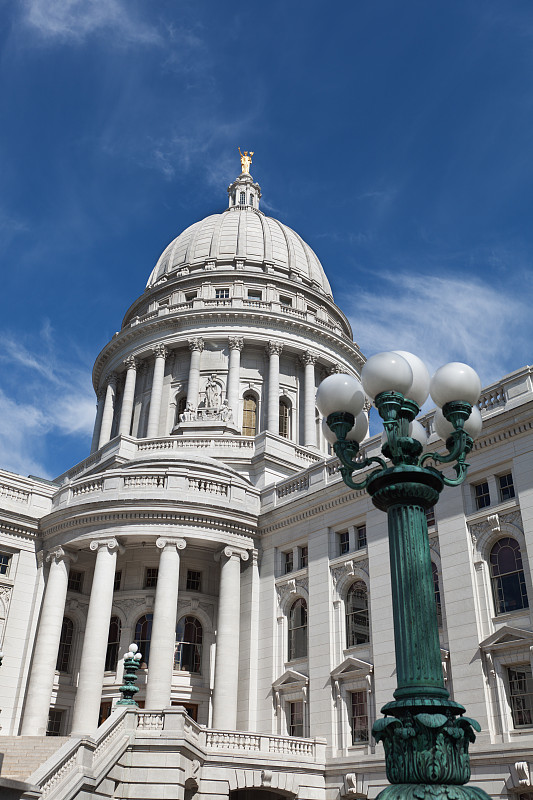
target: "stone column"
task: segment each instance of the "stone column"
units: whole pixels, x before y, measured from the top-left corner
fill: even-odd
[[[115,538],[91,541],[90,549],[97,552],[81,659],[78,684],[73,714],[72,735],[92,734],[97,729],[102,690],[109,626],[113,597],[113,589],[117,552],[120,546]]]
[[[136,379],[137,361],[133,356],[129,356],[123,362],[127,370],[122,403],[119,427],[119,434],[129,436],[131,429],[131,422],[135,390]]]
[[[179,551],[186,547],[185,539],[158,538],[155,545],[161,550],[155,599],[151,640],[151,657],[149,665],[145,707],[149,709],[161,709],[170,706],[170,701],[175,647],[178,589],[180,560]]]
[[[97,405],[96,416],[91,445],[91,454],[95,452],[98,448],[103,414],[106,391],[101,389],[97,396]]]
[[[196,411],[198,404],[200,369],[201,354],[203,350],[204,344],[202,337],[196,337],[188,340],[188,345],[191,352],[189,372],[187,392],[187,402],[191,404],[192,408]]]
[[[304,446],[309,447],[317,447],[316,423],[315,418],[315,398],[316,394],[315,381],[315,369],[316,355],[310,351],[306,351],[301,358],[304,368]]]
[[[235,730],[236,726],[239,670],[239,623],[240,601],[240,561],[249,559],[248,552],[228,545],[214,557],[219,558],[221,563],[215,667],[212,728]]]
[[[117,377],[115,373],[111,373],[107,378],[107,385],[102,418],[100,432],[98,448],[100,448],[110,440],[113,420],[115,397],[117,382]]]
[[[239,415],[239,396],[240,374],[240,357],[244,344],[243,338],[239,337],[229,337],[229,351],[230,349],[227,389],[226,396],[228,401],[228,405],[232,412],[234,420],[237,424]]]
[[[152,384],[149,412],[146,437],[151,438],[156,437],[159,432],[159,423],[163,386],[165,367],[165,361],[168,354],[167,348],[162,344],[158,344],[154,349],[155,360]]]
[[[271,433],[279,434],[279,358],[283,348],[282,342],[270,340],[267,347],[267,352],[269,355],[269,371],[268,404],[267,428]]]
[[[46,731],[59,647],[67,589],[70,562],[76,560],[77,556],[66,552],[61,546],[47,553],[46,560],[50,562],[50,569],[42,606],[25,706],[21,734],[29,736],[44,736]]]

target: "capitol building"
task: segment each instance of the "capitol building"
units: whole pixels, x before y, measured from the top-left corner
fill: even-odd
[[[316,254],[295,231],[261,211],[261,190],[243,160],[243,171],[228,188],[228,208],[189,226],[167,246],[150,273],[145,291],[127,310],[119,330],[96,358],[92,378],[98,405],[90,454],[52,482],[0,471],[0,642],[4,654],[0,674],[0,797],[52,800],[192,800],[337,800],[374,798],[386,784],[383,747],[373,740],[371,726],[396,686],[387,520],[365,493],[345,487],[315,406],[316,389],[325,376],[338,372],[358,376],[365,361]],[[427,519],[446,689],[482,726],[471,749],[472,782],[496,799],[533,800],[533,582],[533,368],[525,366],[483,390],[480,402],[484,428],[469,457],[469,476],[460,488],[447,488]],[[139,646],[138,708],[118,705],[129,643]],[[432,450],[444,446],[433,429],[433,411],[422,417]],[[363,442],[367,455],[380,453],[379,435]]]

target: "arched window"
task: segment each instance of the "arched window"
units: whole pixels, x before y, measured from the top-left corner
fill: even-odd
[[[279,402],[279,435],[285,438],[290,438],[290,422],[291,410],[289,401],[283,397]]]
[[[176,413],[176,423],[179,422],[180,413],[181,415],[185,411],[187,402],[187,395],[183,395],[177,400]]]
[[[201,664],[203,633],[202,626],[198,619],[192,616],[186,616],[179,621],[176,630],[176,644],[174,668],[177,670],[197,673],[201,672]]]
[[[243,205],[246,203],[246,196],[245,192],[241,191],[240,194],[240,204]]]
[[[248,393],[244,395],[243,402],[243,419],[242,434],[245,436],[255,436],[257,433],[257,401],[256,396],[252,393]]]
[[[147,667],[149,660],[151,636],[153,619],[153,614],[149,613],[140,617],[136,624],[135,631],[135,642],[137,645],[142,656],[141,667]]]
[[[368,601],[368,594],[366,584],[361,580],[357,580],[349,588],[346,599],[346,633],[347,647],[351,647],[369,642],[369,624]]]
[[[440,591],[439,576],[438,569],[435,563],[432,561],[432,574],[433,578],[434,592],[436,607],[437,615],[438,627],[441,628],[443,623],[442,614],[442,609]]]
[[[490,565],[495,613],[500,614],[525,608],[529,606],[524,576],[521,553],[519,543],[511,537],[506,537],[498,540],[490,552]]]
[[[105,671],[116,671],[119,653],[121,629],[121,623],[119,618],[115,616],[116,617],[111,617],[108,636],[105,665]]]
[[[291,607],[289,614],[288,641],[288,660],[290,660],[307,657],[307,606],[306,601],[302,598],[298,598]]]
[[[56,665],[56,670],[63,672],[70,672],[70,659],[71,655],[74,629],[74,622],[69,618],[64,616],[61,629],[59,648]]]

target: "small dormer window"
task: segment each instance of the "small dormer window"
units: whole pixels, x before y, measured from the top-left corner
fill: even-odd
[[[243,205],[246,203],[246,195],[244,191],[241,191],[240,194],[240,204]]]
[[[292,305],[292,300],[290,297],[284,296],[280,296],[279,301],[280,299],[280,304],[285,307],[291,307]]]
[[[249,198],[249,203],[252,207],[253,205],[253,195],[251,194]]]

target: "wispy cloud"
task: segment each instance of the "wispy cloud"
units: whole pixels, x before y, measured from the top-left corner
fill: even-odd
[[[118,43],[160,44],[163,40],[157,29],[138,18],[129,3],[125,3],[120,0],[26,0],[24,4],[24,13],[23,20],[25,24],[36,31],[42,38],[67,42],[81,42],[91,35],[109,31],[118,37]]]
[[[355,337],[365,354],[369,355],[383,350],[401,349],[417,353],[432,371],[445,362],[456,360],[470,363],[479,373],[484,386],[531,360],[529,343],[531,330],[530,311],[523,295],[511,288],[506,289],[455,273],[438,275],[408,272],[383,272],[375,275],[376,291],[364,290],[349,297],[348,310]]]
[[[44,322],[39,339],[24,343],[8,332],[0,332],[0,363],[3,375],[3,386],[0,392],[0,467],[25,474],[37,474],[44,477],[53,477],[47,463],[48,434],[52,434],[56,440],[62,437],[77,437],[87,442],[94,422],[95,399],[90,385],[89,364],[76,362],[76,354],[68,352],[68,348],[58,348],[49,321]]]

